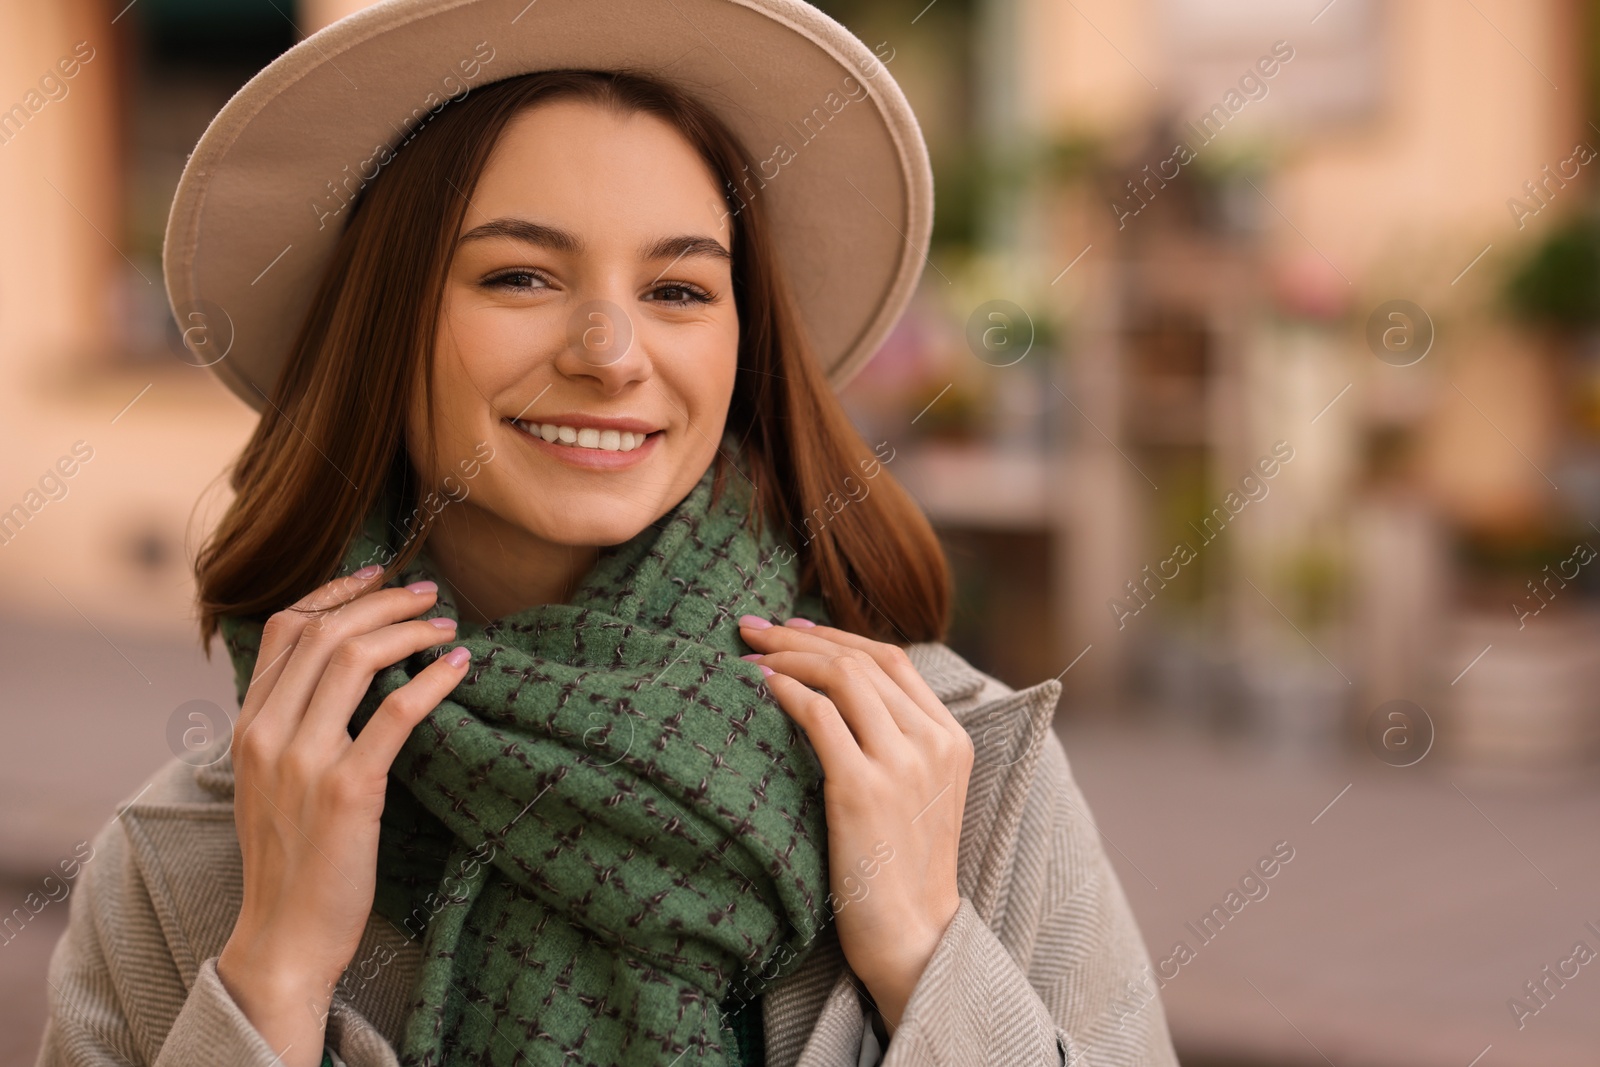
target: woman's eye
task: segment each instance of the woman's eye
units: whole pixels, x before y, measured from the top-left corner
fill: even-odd
[[[534,283],[544,284],[543,279],[533,272],[526,270],[515,270],[506,272],[489,278],[484,283],[487,287],[516,290],[528,290],[534,288]]]
[[[535,291],[549,287],[548,282],[539,274],[531,270],[519,269],[504,272],[486,279],[483,284],[487,288],[524,292]],[[667,283],[657,287],[652,293],[657,302],[681,306],[710,303],[714,299],[713,295],[697,286],[686,283]]]
[[[683,283],[668,283],[657,288],[654,292],[658,294],[671,294],[660,302],[683,305],[694,303],[703,304],[710,303],[713,298],[709,293],[698,287]]]

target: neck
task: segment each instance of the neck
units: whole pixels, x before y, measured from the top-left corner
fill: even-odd
[[[427,552],[445,582],[453,589],[462,621],[480,625],[538,604],[566,602],[599,557],[597,545],[567,545],[546,541],[466,501],[447,505],[438,515],[427,539]]]

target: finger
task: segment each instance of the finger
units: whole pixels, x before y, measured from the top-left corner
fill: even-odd
[[[344,756],[357,774],[375,777],[385,775],[410,733],[454,688],[466,674],[470,664],[470,656],[464,646],[459,646],[421,670],[412,680],[387,695]]]
[[[331,654],[328,665],[314,691],[293,743],[304,743],[325,751],[348,741],[348,723],[378,672],[403,660],[410,655],[453,640],[456,632],[455,619],[434,618],[396,623],[344,639]]]
[[[312,612],[326,609],[378,586],[382,570],[364,568],[353,574],[337,578],[316,588],[291,605],[269,617],[264,626],[251,679],[235,731],[242,734],[273,692],[291,654],[306,626],[313,617]]]
[[[897,645],[877,641],[831,626],[815,625],[808,627],[789,625],[756,628],[743,625],[751,616],[741,618],[741,636],[759,651],[793,649],[805,651],[828,651],[831,645],[853,648],[867,653],[915,704],[936,721],[951,729],[962,729],[954,716],[923,679],[903,648]]]
[[[861,749],[873,758],[883,758],[906,743],[906,733],[886,705],[885,700],[870,675],[878,672],[876,666],[850,656],[799,652],[779,652],[762,656],[762,663],[777,672],[810,687],[819,689],[831,700],[858,741]],[[773,676],[766,679],[770,689]]]
[[[755,662],[797,678],[809,685],[819,685],[808,672],[814,670],[817,660],[854,659],[863,665],[863,672],[901,734],[909,738],[922,738],[932,731],[943,728],[930,718],[877,663],[858,651],[836,646],[826,654],[792,651],[767,653],[758,656]]]
[[[431,583],[420,584],[416,592],[409,587],[393,587],[369,591],[307,621],[260,715],[262,721],[273,720],[273,729],[286,731],[295,728],[303,717],[315,690],[339,645],[347,639],[410,618],[431,607],[436,601],[436,590]]]
[[[839,780],[858,780],[870,770],[867,758],[835,704],[827,696],[816,692],[797,680],[776,673],[763,680],[784,711],[800,725],[817,756],[825,776]]]

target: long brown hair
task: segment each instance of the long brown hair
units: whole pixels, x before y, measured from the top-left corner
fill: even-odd
[[[726,426],[744,444],[757,530],[764,513],[796,551],[802,593],[820,593],[835,626],[896,644],[944,640],[950,614],[950,574],[942,548],[926,518],[856,431],[815,359],[779,262],[761,198],[739,202],[732,181],[752,162],[731,132],[699,101],[641,73],[564,70],[528,74],[489,84],[452,103],[401,149],[359,196],[254,433],[227,475],[235,496],[195,560],[201,641],[208,657],[221,614],[262,618],[333,578],[368,512],[386,488],[398,494],[403,514],[422,516],[387,569],[394,575],[419,552],[436,511],[415,505],[424,491],[405,451],[402,418],[419,383],[431,381],[432,351],[450,257],[464,212],[499,134],[519,111],[561,98],[577,98],[617,110],[658,115],[678,128],[722,182],[733,223],[733,286],[741,325],[737,371]],[[726,464],[719,451],[714,483],[720,492]],[[433,397],[424,396],[432,426]]]

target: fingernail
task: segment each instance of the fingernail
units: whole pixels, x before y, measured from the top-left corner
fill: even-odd
[[[436,617],[428,620],[431,625],[441,629],[448,629],[452,630],[456,628],[457,624],[456,620],[448,617]]]
[[[798,617],[792,617],[784,621],[784,626],[795,626],[805,628],[814,628],[817,624],[810,620]]]
[[[413,583],[405,587],[410,591],[417,594],[421,594],[436,591],[438,587],[435,582],[426,580]]]
[[[365,579],[373,577],[380,573],[383,568],[379,565],[374,564],[362,568],[354,572],[352,576],[359,579]]]
[[[762,659],[762,654],[756,653],[752,653],[741,656],[740,658],[744,660],[751,661]]]
[[[770,628],[774,625],[770,621],[751,614],[741,615],[739,619],[740,626],[755,629],[763,629]]]
[[[444,659],[454,667],[460,668],[466,665],[470,659],[470,651],[464,646],[459,646],[444,656]]]
[[[775,673],[772,669],[764,665],[760,665],[760,669],[764,676],[769,676]]]

